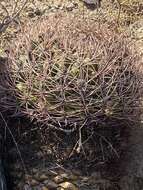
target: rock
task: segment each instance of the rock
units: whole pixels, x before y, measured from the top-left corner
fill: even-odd
[[[63,173],[64,174],[57,175],[57,176],[53,178],[54,182],[58,184],[68,180],[73,180],[71,181],[76,180],[77,180],[77,176],[71,174]]]
[[[35,186],[39,184],[39,182],[37,180],[33,179],[30,181],[31,186]]]
[[[69,2],[66,6],[66,10],[68,11],[72,11],[75,7],[75,5],[73,3]]]
[[[64,173],[59,175],[58,175],[55,177],[54,177],[53,181],[54,179],[55,183],[59,184],[60,183],[68,179],[69,179],[68,174]]]
[[[39,181],[43,181],[48,179],[48,176],[44,174],[43,174],[39,176]]]
[[[82,182],[84,183],[88,182],[89,178],[87,177],[82,177]]]
[[[38,170],[37,173],[34,174],[33,177],[35,180],[39,181],[39,178],[40,176],[38,172],[39,172]]]
[[[45,184],[45,185],[49,183],[49,180],[45,180],[44,179],[43,184]]]
[[[47,187],[43,186],[41,190],[49,190]]]
[[[73,184],[69,182],[62,182],[64,183],[60,183],[59,186],[60,186],[58,190],[78,190],[78,188]]]
[[[40,175],[40,173],[36,173],[34,176],[34,177],[37,181],[42,182],[48,179],[48,175],[44,174],[44,173]]]
[[[51,7],[50,11],[52,12],[56,12],[56,8],[55,7]]]
[[[50,190],[57,190],[58,185],[54,182],[50,180],[49,181],[46,185],[46,187]]]
[[[38,173],[38,169],[34,168],[32,170],[33,175],[34,174]]]
[[[101,0],[82,0],[84,4],[88,9],[93,10],[94,10],[101,7]]]
[[[57,176],[53,178],[54,182],[58,184],[64,181],[63,177],[60,175]]]

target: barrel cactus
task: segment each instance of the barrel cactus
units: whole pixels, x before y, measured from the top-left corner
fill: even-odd
[[[69,142],[71,148],[67,157],[69,158],[76,154],[81,155],[85,158],[91,160],[105,161],[109,156],[109,152],[113,153],[118,156],[118,152],[111,143],[120,137],[120,129],[136,119],[139,95],[140,81],[138,73],[137,58],[130,48],[129,42],[123,34],[117,34],[105,24],[101,25],[89,19],[85,19],[74,16],[52,15],[47,18],[42,19],[33,23],[28,23],[21,31],[16,40],[11,43],[10,48],[10,54],[12,74],[12,79],[17,98],[17,104],[21,112],[40,123],[40,130],[44,129],[44,136],[52,133],[52,139],[62,145],[66,150],[64,138],[68,138],[67,145]],[[97,155],[98,150],[99,160],[94,159]]]

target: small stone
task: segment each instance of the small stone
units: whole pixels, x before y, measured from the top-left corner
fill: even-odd
[[[34,168],[32,170],[33,175],[34,173],[35,175],[38,171],[38,169]]]
[[[43,181],[49,179],[47,178],[49,177],[44,174],[43,174],[39,176],[39,181]]]
[[[33,177],[35,180],[39,181],[40,176],[39,173],[36,173]]]
[[[58,184],[68,180],[77,180],[78,177],[74,175],[65,173],[58,175],[57,176],[53,178],[54,182]]]
[[[66,10],[68,11],[72,11],[75,7],[76,6],[72,3],[68,3],[66,6]]]
[[[35,186],[39,184],[39,182],[37,180],[33,179],[32,179],[30,183],[32,185],[30,186]]]
[[[54,7],[56,11],[57,10],[59,9],[59,5],[55,5]]]
[[[59,175],[53,178],[54,182],[58,184],[64,181],[64,178],[63,180],[62,176]]]
[[[82,177],[82,182],[88,182],[89,178],[87,177]]]
[[[45,185],[49,183],[49,180],[45,180],[44,179],[43,184],[45,184]]]
[[[49,190],[47,187],[43,186],[41,190]]]
[[[55,7],[51,7],[50,11],[52,12],[56,12],[56,11]]]
[[[53,181],[49,181],[47,185],[46,183],[46,187],[50,190],[57,190],[58,185],[54,182]]]
[[[69,178],[68,174],[64,173],[59,175],[58,174],[55,178],[54,176],[54,180],[53,178],[54,182],[58,184],[68,179],[69,179]]]
[[[60,189],[59,187],[59,190],[63,190],[61,189],[68,190],[78,190],[78,188],[73,184],[69,182],[64,182],[58,185],[62,188]]]

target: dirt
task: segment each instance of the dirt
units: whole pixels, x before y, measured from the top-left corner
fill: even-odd
[[[29,131],[26,135],[23,131],[23,138],[20,139],[18,143],[18,147],[21,154],[20,156],[15,145],[9,150],[10,165],[9,166],[10,176],[12,176],[13,185],[15,190],[31,190],[32,188],[35,190],[40,190],[46,186],[47,187],[51,184],[58,187],[60,183],[70,183],[80,190],[103,190],[101,189],[110,190],[143,190],[143,137],[143,127],[141,126],[139,127],[135,127],[126,132],[129,137],[128,141],[128,145],[124,142],[122,142],[126,144],[126,151],[124,151],[120,158],[115,161],[111,160],[111,163],[107,164],[107,168],[100,166],[98,170],[95,169],[86,173],[76,168],[76,169],[71,167],[70,169],[65,167],[61,164],[55,162],[51,152],[49,151],[48,147],[40,143],[40,138],[37,136],[31,136],[33,133]],[[55,178],[60,178],[60,181],[57,180],[55,185]],[[65,178],[61,180],[61,176],[68,176]],[[29,140],[32,138],[32,141]]]
[[[125,158],[122,163],[123,163],[122,168],[124,168],[122,175],[123,175],[120,181],[120,183],[121,189],[128,190],[142,190],[143,188],[143,126],[139,126],[141,127],[137,127],[131,130],[131,134],[129,139],[129,143]]]

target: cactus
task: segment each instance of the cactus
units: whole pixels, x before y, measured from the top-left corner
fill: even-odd
[[[100,140],[102,144],[98,143],[98,148],[106,145],[108,151],[118,155],[110,140],[116,139],[118,135],[107,135],[109,130],[116,132],[121,128],[131,122],[137,121],[138,106],[140,91],[140,80],[138,72],[137,57],[131,49],[128,41],[123,34],[117,34],[105,24],[101,26],[97,23],[89,19],[85,19],[74,16],[53,15],[46,20],[42,19],[34,24],[28,23],[10,47],[10,54],[12,62],[12,79],[17,97],[17,104],[22,113],[41,123],[40,130],[47,131],[44,135],[49,134],[53,131],[56,131],[62,140],[63,134],[67,137],[72,139],[72,147],[73,151],[69,156],[76,150],[76,153],[82,153],[84,156],[89,154],[89,147],[96,146],[94,140]],[[105,151],[100,148],[100,156]],[[102,131],[106,131],[105,137]],[[17,110],[15,106],[14,114]],[[99,158],[102,160],[104,156]],[[61,144],[64,141],[60,140]],[[94,156],[96,154],[94,149]]]

